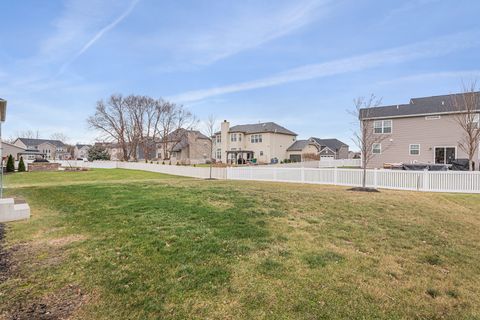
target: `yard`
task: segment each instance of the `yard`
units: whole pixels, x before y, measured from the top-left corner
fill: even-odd
[[[27,319],[31,318],[50,319],[70,317],[74,319],[329,319],[333,318],[362,319],[384,318],[389,319],[480,319],[480,195],[442,194],[382,190],[379,194],[351,192],[342,187],[234,181],[210,181],[182,178],[153,173],[113,169],[81,172],[29,173],[7,176],[7,195],[26,199],[32,208],[32,218],[28,221],[7,224],[2,256],[8,263],[0,266],[0,318]]]

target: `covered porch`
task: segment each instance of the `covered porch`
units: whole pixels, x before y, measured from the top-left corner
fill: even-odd
[[[249,161],[253,161],[251,160],[254,159],[254,152],[249,150],[229,150],[231,151],[226,151],[227,155],[227,163],[232,164],[245,164]]]

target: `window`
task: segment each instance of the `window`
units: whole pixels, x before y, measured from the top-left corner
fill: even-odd
[[[409,154],[412,155],[419,155],[420,153],[420,145],[418,144],[410,144],[409,149]]]
[[[236,133],[232,133],[231,135],[230,133],[231,142],[236,142],[237,140],[237,135]]]
[[[476,123],[476,127],[479,128],[480,128],[480,114],[475,114],[473,118],[473,123]]]
[[[221,149],[217,149],[216,152],[216,159],[221,159]]]
[[[241,142],[242,140],[242,135],[240,132],[238,135],[238,141]]]
[[[435,164],[451,164],[456,157],[456,148],[454,147],[435,147]]]
[[[216,143],[221,143],[221,135],[217,135],[216,138]]]
[[[262,143],[263,139],[262,141],[262,135],[260,134],[253,134],[255,135],[251,135],[251,143]]]
[[[374,121],[374,133],[381,134],[387,134],[392,132],[392,120],[377,120],[379,121]]]
[[[373,144],[372,145],[372,153],[375,154],[381,154],[381,144],[379,143],[375,143]]]
[[[263,156],[264,152],[263,154],[263,151],[260,151],[260,156]]]

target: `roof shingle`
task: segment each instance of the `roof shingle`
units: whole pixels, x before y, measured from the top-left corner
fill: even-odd
[[[461,103],[463,93],[444,95],[427,97],[413,98],[410,100],[409,104],[403,104],[360,109],[360,118],[363,119],[386,118],[391,117],[404,117],[449,113],[461,111],[464,106],[457,106],[454,102],[455,100]],[[480,111],[480,92],[475,92],[479,105],[476,109]]]
[[[232,126],[228,132],[240,132],[248,134],[255,133],[277,133],[297,136],[297,134],[273,122],[265,122],[267,123],[249,124]]]

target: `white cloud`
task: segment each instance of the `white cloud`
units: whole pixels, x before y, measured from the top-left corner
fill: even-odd
[[[354,72],[390,64],[395,64],[425,58],[442,56],[460,50],[480,45],[478,33],[462,33],[399,47],[356,56],[303,66],[285,71],[272,76],[250,81],[212,88],[186,92],[169,98],[179,102],[187,102],[196,101],[220,95],[280,85],[287,83]]]
[[[332,0],[302,0],[300,1],[284,2],[276,1],[270,2],[268,6],[263,2],[254,1],[252,6],[249,2],[242,2],[242,9],[233,9],[221,17],[216,17],[215,19],[202,21],[202,28],[193,29],[191,28],[183,29],[179,27],[174,30],[162,30],[158,33],[142,36],[136,41],[141,46],[147,48],[159,48],[163,51],[169,51],[172,57],[196,65],[207,65],[246,50],[254,48],[268,42],[288,35],[315,21],[318,17],[328,11],[327,5]]]
[[[124,12],[119,15],[115,20],[99,30],[81,49],[77,52],[64,64],[62,66],[59,73],[63,73],[67,67],[83,54],[85,52],[97,41],[106,33],[111,30],[129,15],[133,10],[139,1],[140,0],[133,0]]]

